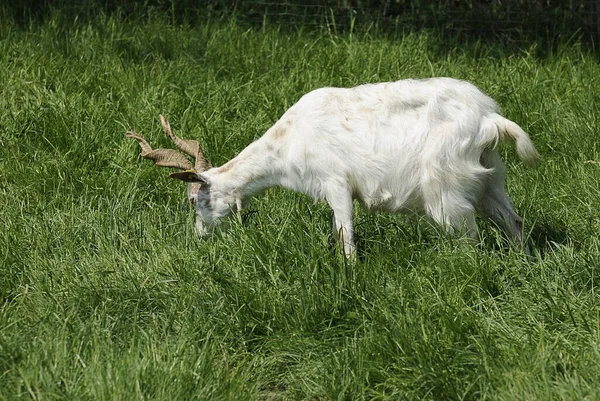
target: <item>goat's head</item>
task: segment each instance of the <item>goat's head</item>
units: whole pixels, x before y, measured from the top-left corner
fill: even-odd
[[[170,174],[171,178],[178,179],[188,183],[188,198],[196,212],[196,231],[199,236],[210,235],[220,218],[230,214],[229,205],[221,199],[211,199],[211,184],[209,178],[202,174],[213,167],[206,158],[198,142],[194,140],[185,140],[174,135],[167,119],[161,114],[160,118],[164,132],[170,138],[180,151],[194,158],[194,164],[179,151],[171,149],[152,149],[146,140],[134,131],[128,131],[126,136],[137,140],[141,148],[141,157],[151,160],[158,166],[175,168],[183,170]]]

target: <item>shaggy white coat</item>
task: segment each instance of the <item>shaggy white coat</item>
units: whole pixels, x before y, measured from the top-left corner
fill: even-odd
[[[504,188],[505,168],[495,148],[499,139],[510,138],[516,141],[517,152],[522,160],[530,165],[538,155],[529,137],[517,124],[501,116],[496,103],[469,82],[446,78],[435,78],[363,85],[353,88],[321,88],[306,94],[294,105],[261,137],[224,165],[198,174],[192,173],[184,180],[192,182],[188,194],[198,213],[196,227],[199,234],[209,233],[214,226],[237,209],[243,208],[249,198],[270,187],[277,186],[303,193],[317,200],[325,200],[333,210],[333,234],[342,243],[346,256],[353,257],[355,253],[352,220],[353,198],[361,202],[366,208],[394,212],[409,211],[427,215],[451,232],[460,231],[476,238],[477,229],[474,217],[475,210],[495,220],[518,242],[522,237],[522,219],[516,214]]]

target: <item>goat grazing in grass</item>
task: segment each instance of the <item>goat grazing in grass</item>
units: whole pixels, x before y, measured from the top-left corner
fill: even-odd
[[[522,219],[516,214],[504,188],[505,168],[495,148],[499,139],[508,138],[515,140],[517,153],[524,162],[531,165],[539,155],[530,138],[517,124],[501,116],[496,102],[468,82],[447,78],[434,78],[362,85],[352,88],[321,88],[306,94],[294,105],[262,136],[221,167],[212,167],[197,141],[180,139],[173,134],[167,120],[161,116],[163,129],[179,149],[195,159],[194,165],[178,151],[167,149],[153,150],[145,140],[133,131],[127,135],[137,140],[142,148],[142,157],[153,160],[157,165],[181,169],[169,176],[188,182],[188,196],[196,211],[196,229],[199,235],[210,234],[220,221],[246,205],[247,201],[267,188],[277,186],[303,193],[317,200],[325,200],[333,210],[333,236],[341,243],[346,257],[355,257],[352,217],[353,198],[369,209],[393,212],[409,211],[427,215],[451,233],[458,232],[477,238],[476,211],[498,223],[517,242],[522,241],[523,232]]]

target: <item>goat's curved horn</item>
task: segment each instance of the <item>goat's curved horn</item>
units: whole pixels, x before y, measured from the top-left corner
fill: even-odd
[[[200,173],[212,168],[212,164],[207,160],[198,142],[194,140],[185,140],[180,138],[173,134],[168,120],[162,115],[160,115],[161,123],[166,135],[168,136],[181,151],[195,158],[195,164],[194,168],[196,172]]]
[[[135,132],[129,131],[126,136],[137,140],[141,148],[141,157],[154,161],[157,166],[177,168],[183,170],[191,170],[193,167],[190,161],[177,151],[170,149],[155,149],[154,151],[145,139]]]

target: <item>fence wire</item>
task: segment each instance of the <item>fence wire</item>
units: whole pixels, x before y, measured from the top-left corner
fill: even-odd
[[[242,23],[257,24],[274,24],[293,27],[324,27],[328,29],[345,30],[375,26],[380,30],[398,32],[419,29],[435,29],[460,34],[512,41],[536,39],[553,40],[565,37],[581,37],[600,45],[600,0],[320,0],[89,0],[19,0],[4,3],[0,2],[0,10],[26,22],[41,17],[58,8],[79,16],[86,13],[93,16],[99,11],[137,16],[157,11],[168,14],[173,22],[185,22],[225,16],[233,16]]]
[[[472,0],[468,1],[454,0],[380,0],[362,1],[358,0],[310,1],[281,0],[277,1],[259,0],[226,2],[239,20],[259,24],[269,23],[291,26],[327,27],[337,29],[352,29],[362,26],[376,25],[384,30],[403,31],[414,29],[439,29],[454,34],[462,34],[500,38],[517,41],[525,39],[554,39],[566,36],[578,36],[598,42],[600,38],[600,0]]]

